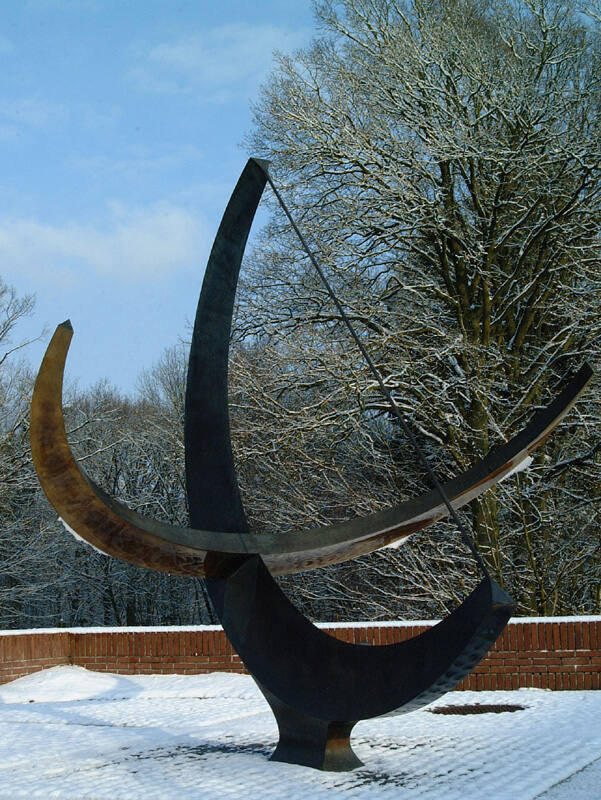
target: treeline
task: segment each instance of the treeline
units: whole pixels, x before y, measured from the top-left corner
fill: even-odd
[[[355,393],[336,388],[322,368],[313,363],[310,379],[299,370],[296,355],[260,345],[249,347],[237,343],[231,363],[231,412],[234,448],[245,505],[254,530],[286,530],[325,524],[372,511],[426,489],[412,455],[388,415],[361,409]],[[139,569],[99,554],[67,533],[40,490],[29,455],[28,408],[34,376],[26,369],[5,361],[1,373],[3,421],[0,469],[0,628],[102,625],[194,624],[214,622],[202,580],[179,578]],[[595,446],[590,402],[585,402],[548,444],[528,473],[510,479],[498,491],[502,536],[502,567],[497,575],[518,602],[521,613],[596,613],[600,612],[597,495],[583,480],[588,455]],[[64,405],[69,441],[84,470],[107,491],[140,513],[180,525],[187,525],[182,436],[186,357],[183,346],[167,350],[155,368],[140,377],[138,398],[127,398],[103,383],[85,392],[66,391]],[[421,618],[442,615],[472,588],[478,572],[451,525],[439,524],[402,545],[347,563],[281,580],[288,594],[314,619]],[[522,509],[536,504],[539,513],[537,529],[529,528]],[[581,434],[586,422],[586,444]]]
[[[39,487],[29,453],[28,408],[34,377],[24,368],[3,369],[2,373],[4,422],[0,466],[0,628],[208,623],[213,621],[202,581],[181,579],[138,569],[100,554],[74,538],[62,525]],[[165,410],[148,402],[128,400],[106,386],[100,385],[83,393],[65,392],[65,416],[70,442],[84,470],[110,492],[144,513],[186,525],[186,511],[182,477],[182,448],[175,435],[181,419],[165,421]]]

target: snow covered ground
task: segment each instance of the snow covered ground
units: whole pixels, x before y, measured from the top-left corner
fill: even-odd
[[[366,766],[349,773],[328,773],[267,761],[276,741],[276,727],[267,705],[249,677],[219,673],[202,676],[153,675],[128,677],[91,672],[79,667],[58,667],[0,686],[0,798],[137,798],[275,799],[391,798],[438,800],[596,800],[601,797],[601,692],[550,692],[532,689],[515,692],[454,692],[439,700],[434,706],[504,704],[524,706],[522,711],[460,715],[434,714],[425,709],[406,715],[361,722],[353,732],[353,747]]]

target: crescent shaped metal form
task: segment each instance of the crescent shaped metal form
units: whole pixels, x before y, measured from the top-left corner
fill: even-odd
[[[396,542],[446,516],[448,512],[436,490],[372,515],[329,527],[272,535],[250,533],[242,504],[232,456],[227,399],[227,370],[231,320],[239,270],[250,227],[268,178],[267,163],[251,158],[243,171],[223,216],[206,269],[196,317],[189,362],[185,418],[186,478],[191,528],[180,528],[143,517],[114,500],[84,474],[69,448],[62,413],[62,377],[72,332],[69,322],[58,326],[41,365],[32,400],[31,433],[33,459],[43,489],[67,526],[96,548],[131,563],[173,573],[206,577],[211,600],[228,636],[274,711],[280,732],[279,743],[272,758],[324,769],[349,770],[360,763],[350,747],[350,731],[359,719],[408,711],[431,701],[458,683],[478,662],[503,629],[512,610],[512,601],[488,575],[450,616],[418,637],[399,644],[375,647],[347,644],[325,634],[300,614],[280,590],[272,576],[300,571],[350,559]],[[593,373],[585,364],[562,393],[518,435],[442,487],[456,509],[464,505],[522,465],[572,407]]]
[[[66,436],[62,408],[62,385],[65,360],[72,334],[71,325],[62,322],[57,328],[48,347],[37,377],[31,408],[31,446],[35,468],[45,493],[65,524],[99,551],[140,566],[174,574],[203,577],[206,552],[261,555],[272,574],[289,574],[348,560],[394,543],[448,515],[435,490],[380,512],[332,526],[271,535],[236,531],[225,532],[172,526],[138,514],[111,497],[86,475],[71,452]],[[552,431],[574,404],[590,379],[590,369],[585,365],[561,394],[517,435],[465,472],[445,484],[444,488],[455,508],[460,508],[520,467]]]

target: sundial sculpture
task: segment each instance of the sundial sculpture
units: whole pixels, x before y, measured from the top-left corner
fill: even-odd
[[[230,328],[239,268],[255,212],[268,180],[288,216],[288,212],[263,160],[249,159],[231,197],[212,248],[201,291],[190,351],[185,410],[186,477],[191,527],[182,529],[139,515],[112,498],[84,474],[71,453],[65,433],[62,406],[63,370],[73,331],[69,322],[59,325],[47,349],[35,385],[31,413],[31,444],[34,463],[43,489],[64,522],[95,548],[133,564],[169,573],[206,578],[209,595],[226,634],[273,710],[281,736],[272,759],[328,770],[346,770],[362,764],[350,747],[350,733],[357,721],[381,715],[407,712],[429,703],[458,684],[483,657],[504,628],[513,608],[511,598],[492,580],[455,512],[521,465],[567,413],[592,376],[585,364],[564,391],[518,435],[442,487],[431,473],[434,490],[389,509],[328,527],[273,535],[249,532],[233,464],[227,401],[227,377]],[[318,629],[292,606],[272,577],[344,561],[396,542],[448,515],[454,517],[484,576],[478,586],[447,618],[417,637],[403,643],[372,647],[341,642]],[[312,255],[307,251],[411,441],[420,449]]]

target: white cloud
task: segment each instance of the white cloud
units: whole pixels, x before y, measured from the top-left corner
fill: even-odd
[[[133,209],[114,202],[109,208],[108,220],[104,225],[78,224],[55,225],[32,219],[0,219],[0,262],[3,266],[3,271],[71,282],[85,270],[122,280],[136,280],[165,277],[172,273],[191,268],[197,269],[206,259],[208,239],[206,224],[183,209],[168,204],[144,209]]]
[[[130,179],[135,178],[139,179],[140,175],[157,174],[175,167],[179,167],[184,164],[188,166],[202,159],[204,154],[201,149],[192,145],[180,145],[182,146],[161,148],[157,146],[152,148],[132,147],[125,148],[122,153],[112,156],[97,155],[89,156],[74,156],[69,159],[69,164],[75,168],[95,174],[111,174]]]
[[[12,53],[15,49],[13,44],[7,37],[0,33],[0,56],[6,54]]]
[[[43,12],[48,11],[54,12],[89,11],[98,11],[102,9],[102,3],[98,0],[27,0],[26,5],[27,10],[36,12],[39,11]]]
[[[0,117],[10,123],[21,126],[34,127],[40,127],[50,123],[64,120],[68,115],[66,109],[62,106],[50,104],[36,97],[26,97],[4,102],[0,108]]]
[[[266,76],[271,65],[274,50],[287,52],[299,47],[308,39],[307,30],[290,31],[273,25],[239,22],[216,27],[206,32],[199,32],[155,45],[133,72],[137,80],[147,88],[158,91],[183,92],[204,90],[206,100],[214,102],[225,102],[235,97],[253,94]]]
[[[19,128],[11,124],[5,125],[0,123],[0,140],[5,141],[17,140],[20,134]]]

